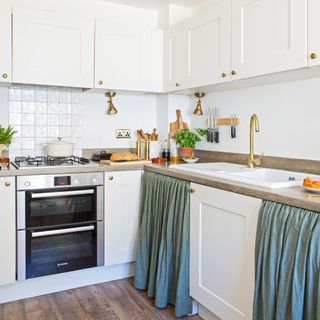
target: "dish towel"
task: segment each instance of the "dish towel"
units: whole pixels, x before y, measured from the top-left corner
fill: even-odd
[[[256,238],[256,279],[254,303],[254,320],[313,320],[320,319],[320,213],[268,201],[264,201],[260,210]]]
[[[190,186],[188,182],[158,174],[147,172],[143,174],[142,187],[142,193],[139,242],[136,263],[135,287],[138,289],[146,290],[149,297],[155,298],[155,305],[160,308],[164,308],[171,304],[175,306],[175,316],[179,317],[187,315],[192,312],[192,300],[189,295],[189,243],[190,215]]]

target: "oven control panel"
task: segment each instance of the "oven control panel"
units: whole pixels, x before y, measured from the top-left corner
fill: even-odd
[[[52,189],[67,187],[97,186],[103,185],[103,172],[99,172],[95,173],[90,173],[68,174],[46,175],[22,176],[17,176],[17,191],[24,190],[47,189],[53,188]]]

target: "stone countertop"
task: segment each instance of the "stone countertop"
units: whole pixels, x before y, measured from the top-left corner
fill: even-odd
[[[113,166],[102,164],[97,164],[96,166],[68,167],[62,167],[18,170],[13,166],[11,164],[11,169],[6,171],[0,171],[0,177],[36,175],[59,174],[70,174],[75,173],[98,172],[128,171],[131,170],[144,170],[166,175],[196,183],[220,189],[245,195],[258,198],[277,202],[318,212],[320,213],[320,199],[308,199],[309,193],[305,192],[301,187],[286,188],[280,189],[270,189],[261,187],[253,186],[247,184],[235,182],[228,180],[183,172],[172,169],[170,169],[168,165],[151,164],[143,165],[144,164]]]
[[[320,198],[316,199],[308,199],[308,193],[300,187],[296,187],[279,189],[270,189],[232,181],[228,180],[183,172],[172,169],[165,165],[155,165],[152,164],[144,166],[144,170],[166,175],[196,183],[220,189],[245,195],[266,200],[268,200],[285,204],[310,210],[315,211],[320,213]]]

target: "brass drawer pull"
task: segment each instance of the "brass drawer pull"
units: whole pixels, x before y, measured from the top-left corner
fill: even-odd
[[[234,70],[232,70],[231,73],[231,75],[236,75],[238,73]]]
[[[8,78],[8,74],[7,73],[3,73],[2,76],[5,80],[6,79]]]
[[[223,78],[225,78],[227,76],[226,73],[222,73],[221,76]]]
[[[11,182],[7,181],[6,183],[5,181],[5,186],[8,187],[12,186],[11,185]]]
[[[108,178],[109,180],[113,180],[115,178],[113,176],[109,176]]]
[[[99,85],[103,85],[103,81],[101,79],[98,83]]]
[[[195,189],[191,188],[190,191],[190,193],[195,193],[197,191]]]
[[[180,83],[176,82],[175,86],[178,87],[180,86]]]

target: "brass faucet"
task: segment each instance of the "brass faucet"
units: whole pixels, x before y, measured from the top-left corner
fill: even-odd
[[[248,166],[249,168],[253,168],[260,165],[261,163],[262,154],[260,157],[256,158],[254,156],[254,130],[255,128],[255,132],[260,132],[260,129],[259,120],[256,114],[254,114],[251,116],[250,123],[250,153],[248,159]]]

